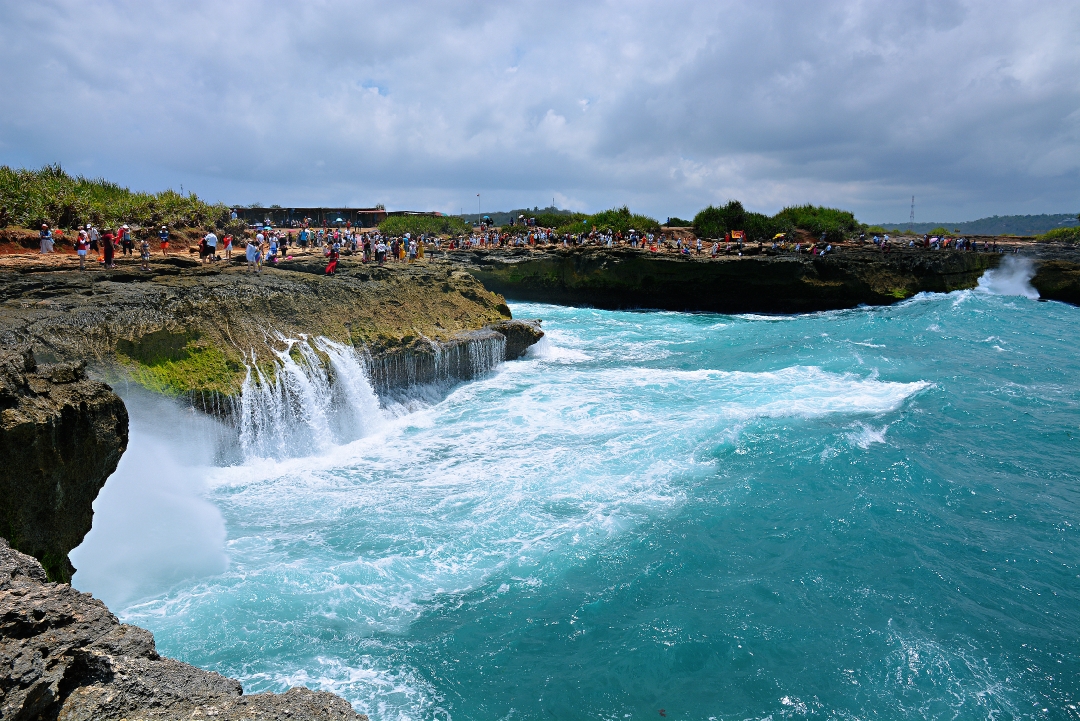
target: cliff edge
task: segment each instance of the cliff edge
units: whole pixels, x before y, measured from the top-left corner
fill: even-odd
[[[107,385],[85,378],[85,363],[38,365],[29,347],[0,353],[0,475],[0,534],[17,549],[41,559],[50,580],[68,582],[74,571],[67,553],[79,544],[92,526],[92,502],[116,466],[128,443],[128,414],[120,398]]]

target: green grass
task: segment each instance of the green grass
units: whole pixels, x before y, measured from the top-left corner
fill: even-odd
[[[390,216],[378,225],[381,233],[392,236],[402,236],[406,233],[418,235],[423,233],[441,235],[458,235],[470,233],[470,226],[460,218],[449,216],[436,217],[430,216]]]
[[[1051,230],[1042,235],[1038,236],[1038,241],[1051,241],[1071,243],[1080,242],[1080,227],[1065,227]]]
[[[182,195],[171,190],[152,194],[132,191],[110,181],[68,175],[59,165],[48,165],[38,170],[16,169],[0,165],[0,227],[13,226],[35,228],[46,222],[51,226],[70,229],[89,222],[101,227],[115,226],[124,223],[144,227],[166,224],[173,228],[223,225],[228,219],[230,209],[220,204],[207,204],[194,194]]]

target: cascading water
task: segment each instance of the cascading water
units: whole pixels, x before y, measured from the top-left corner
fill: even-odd
[[[323,338],[281,339],[285,350],[275,351],[275,361],[265,373],[253,351],[249,362],[236,413],[241,448],[246,457],[282,457],[306,454],[358,438],[377,423],[381,414],[362,359],[354,349]],[[319,355],[319,351],[326,355],[327,363]]]
[[[479,378],[497,366],[505,357],[506,337],[493,331],[479,331],[464,339],[447,344],[429,340],[426,349],[385,355],[375,360],[367,353],[322,337],[293,339],[277,336],[285,349],[276,351],[273,363],[266,370],[252,351],[239,400],[234,412],[239,430],[239,440],[244,456],[280,458],[306,454],[360,438],[375,430],[385,417],[376,387],[393,408],[410,410],[438,399],[454,382]]]

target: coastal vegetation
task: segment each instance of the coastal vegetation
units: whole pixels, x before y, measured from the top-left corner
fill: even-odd
[[[1038,241],[1051,242],[1058,242],[1073,243],[1080,242],[1080,226],[1064,227],[1051,230],[1037,237]]]
[[[104,227],[125,223],[145,227],[165,224],[171,227],[197,227],[212,224],[222,226],[229,220],[229,210],[225,205],[205,203],[194,194],[181,194],[170,189],[156,193],[134,192],[111,181],[69,175],[58,163],[33,170],[0,166],[0,227],[17,226],[32,228],[46,222],[54,227],[71,228],[87,223]]]
[[[787,233],[797,230],[807,231],[816,237],[823,235],[829,242],[836,242],[859,231],[861,226],[851,212],[812,205],[790,206],[772,216],[745,210],[740,201],[733,200],[720,207],[710,205],[695,216],[693,223],[695,235],[706,238],[721,238],[730,231],[741,230],[745,232],[748,241],[756,242],[769,240],[779,233]]]
[[[456,235],[467,234],[471,227],[461,218],[452,216],[403,215],[401,216],[390,216],[377,226],[383,234],[393,236],[403,236],[406,232],[415,235],[424,234],[447,235]]]

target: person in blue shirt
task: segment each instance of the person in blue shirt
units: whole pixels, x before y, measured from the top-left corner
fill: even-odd
[[[169,238],[169,233],[166,225],[162,225],[158,234],[159,236],[161,249],[164,256],[168,256]]]

